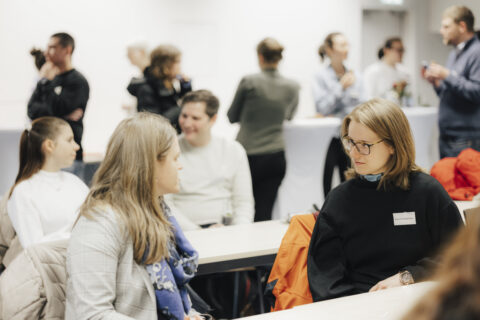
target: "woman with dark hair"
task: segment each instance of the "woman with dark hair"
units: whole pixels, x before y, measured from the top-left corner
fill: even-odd
[[[160,45],[151,52],[150,59],[150,65],[143,70],[144,77],[139,79],[134,77],[127,88],[130,94],[137,97],[137,111],[146,111],[162,115],[168,119],[179,133],[178,118],[180,111],[178,101],[188,92],[192,91],[191,81],[181,74],[181,52],[175,47],[171,45]]]
[[[253,192],[255,203],[255,221],[271,220],[273,204],[276,198],[277,192],[286,171],[286,164],[284,152],[284,143],[282,135],[283,121],[292,119],[298,104],[299,85],[294,81],[284,77],[279,73],[278,68],[284,48],[278,41],[272,38],[266,38],[257,45],[257,56],[261,72],[256,74],[246,76],[241,80],[227,115],[231,123],[240,123],[240,130],[236,139],[241,143],[247,152],[252,178]]]
[[[325,116],[331,116],[342,118],[347,114],[349,110],[364,100],[364,96],[362,78],[355,72],[348,69],[345,65],[349,50],[349,44],[345,36],[338,32],[328,34],[318,52],[322,62],[328,57],[329,63],[325,66],[315,75],[313,83],[313,93],[316,110],[318,115]],[[325,163],[323,183],[324,195],[326,196],[331,189],[334,168],[338,167],[341,181],[345,181],[344,171],[348,168],[348,158],[343,151],[340,139],[337,137],[332,138],[327,153]]]
[[[77,217],[77,212],[89,191],[87,187],[77,176],[61,170],[71,166],[75,158],[79,146],[73,139],[72,129],[66,121],[55,117],[42,117],[33,121],[31,129],[24,131],[21,136],[20,147],[20,166],[15,182],[10,191],[10,196],[7,206],[8,214],[16,233],[23,248],[41,242],[56,240],[69,237],[71,228]]]
[[[41,67],[45,64],[46,60],[44,53],[42,50],[36,48],[32,48],[30,52],[31,55],[33,56],[35,65],[38,71],[40,71]]]
[[[434,256],[439,248],[457,229],[462,223],[458,208],[438,181],[423,172],[415,163],[415,148],[408,120],[400,108],[392,102],[377,98],[356,107],[343,121],[341,132],[343,145],[351,160],[352,166],[347,172],[348,180],[330,192],[321,209],[312,234],[307,261],[307,270],[310,290],[314,301],[318,301],[409,284],[424,280],[436,263]]]
[[[378,97],[390,100],[402,106],[411,106],[411,94],[409,84],[410,78],[405,68],[402,64],[404,49],[401,38],[397,37],[388,38],[383,47],[379,49],[378,55],[379,61],[367,67],[364,73],[365,87],[368,99]]]

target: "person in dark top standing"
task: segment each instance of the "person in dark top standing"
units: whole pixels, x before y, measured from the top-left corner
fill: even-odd
[[[439,142],[440,157],[456,157],[462,150],[470,147],[480,152],[480,40],[475,36],[474,27],[474,17],[472,11],[466,7],[460,6],[448,7],[444,12],[440,31],[445,45],[450,45],[454,47],[447,60],[446,67],[432,62],[422,73],[423,77],[431,83],[440,99],[439,118],[439,129],[440,133]]]
[[[57,33],[51,36],[45,54],[46,61],[39,71],[40,79],[28,103],[28,115],[31,121],[43,116],[53,116],[61,118],[67,121],[71,127],[74,135],[74,140],[80,147],[77,153],[74,167],[79,167],[83,159],[83,151],[81,143],[83,132],[83,119],[89,97],[89,86],[87,81],[83,75],[72,66],[72,54],[75,48],[75,43],[73,38],[67,33]],[[75,174],[77,170],[73,169]]]
[[[314,301],[323,300],[414,283],[423,280],[435,264],[435,253],[462,223],[458,208],[437,180],[423,172],[414,162],[415,154],[414,144],[408,120],[400,108],[388,100],[377,98],[356,107],[343,121],[341,132],[342,142],[351,160],[351,167],[347,172],[347,180],[329,193],[320,212],[313,231],[307,259],[307,270],[310,289]]]
[[[160,45],[151,52],[151,61],[149,66],[144,69],[142,78],[133,78],[127,88],[128,92],[137,98],[137,111],[146,111],[162,115],[168,119],[177,130],[177,134],[181,132],[178,123],[178,118],[180,114],[179,100],[187,93],[192,91],[191,81],[181,74],[181,52],[175,47],[171,45]]]
[[[266,38],[257,45],[258,62],[261,69],[260,73],[245,76],[241,80],[227,115],[231,123],[240,123],[240,128],[237,139],[247,152],[252,178],[253,192],[255,203],[255,222],[260,221],[270,220],[272,216],[272,210],[277,194],[278,189],[284,177],[286,170],[286,163],[284,150],[283,129],[283,121],[292,119],[298,104],[299,86],[297,82],[282,76],[278,70],[278,65],[282,58],[283,47],[276,39]]]

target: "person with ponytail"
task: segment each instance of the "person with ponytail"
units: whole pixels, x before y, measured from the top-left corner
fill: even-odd
[[[176,220],[163,200],[165,194],[179,192],[178,170],[182,168],[179,163],[180,150],[175,130],[166,119],[153,113],[142,112],[120,122],[109,140],[104,160],[95,174],[90,192],[80,211],[80,217],[74,227],[67,251],[66,319],[150,319],[201,319],[193,308],[186,286],[196,272],[198,261],[198,254],[185,237]]]
[[[283,120],[291,120],[297,110],[300,86],[296,81],[285,77],[279,72],[279,65],[283,57],[284,47],[275,38],[266,37],[257,46],[257,58],[261,72],[244,76],[241,80],[227,114],[230,122],[240,124],[237,140],[246,150],[250,167],[255,205],[255,222],[268,220],[272,219],[272,211],[278,190],[286,172],[285,145],[283,137]]]
[[[11,189],[7,206],[8,214],[16,233],[23,248],[41,242],[63,239],[69,237],[71,228],[77,217],[77,213],[88,192],[88,187],[78,178],[72,174],[60,170],[70,167],[75,159],[79,145],[74,141],[72,129],[65,120],[54,117],[42,117],[33,121],[31,129],[27,129],[22,133],[20,143],[20,159],[19,170],[14,184]]]
[[[378,56],[379,60],[365,69],[364,76],[364,80],[366,92],[369,99],[377,97],[390,100],[401,106],[412,106],[412,98],[409,84],[410,80],[410,76],[402,64],[404,49],[401,38],[397,37],[387,39],[383,47],[379,49]]]
[[[346,67],[345,62],[348,56],[349,48],[349,44],[345,36],[342,33],[336,32],[328,34],[318,51],[320,57],[323,62],[328,57],[328,63],[315,75],[313,83],[313,93],[316,111],[319,116],[330,116],[342,118],[354,107],[365,100],[362,79],[360,75]],[[326,157],[323,181],[324,195],[326,196],[331,189],[334,168],[339,167],[340,181],[345,181],[344,171],[348,168],[348,158],[343,151],[342,145],[339,137],[335,137],[331,140]]]

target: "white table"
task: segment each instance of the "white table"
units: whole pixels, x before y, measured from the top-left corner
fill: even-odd
[[[388,289],[370,293],[366,293],[299,306],[288,310],[258,315],[244,318],[250,320],[285,320],[300,319],[304,320],[313,319],[319,319],[326,320],[333,319],[337,320],[348,319],[362,320],[389,319],[399,319],[425,294],[434,287],[435,283],[431,282],[424,282],[416,284]]]
[[[16,176],[18,172],[19,160],[19,147],[20,137],[24,129],[0,129],[0,196],[4,194],[13,184]]]
[[[438,118],[438,108],[434,107],[412,107],[408,108],[402,108],[410,124],[415,144],[416,154],[416,163],[423,168],[429,171],[435,162],[439,160],[438,143],[438,128],[437,124]]]
[[[288,227],[287,223],[277,220],[267,221],[247,224],[205,229],[184,232],[186,236],[193,246],[199,253],[199,262],[198,275],[227,271],[238,268],[255,266],[273,264],[277,252],[280,246],[283,237]]]
[[[297,119],[291,122],[287,122],[283,125],[285,145],[285,152],[287,164],[286,174],[279,189],[273,213],[273,219],[282,219],[287,217],[288,213],[302,212],[311,209],[313,202],[321,206],[324,200],[323,191],[323,175],[325,158],[330,141],[332,137],[339,134],[339,128],[341,124],[341,120],[337,118],[314,118],[310,119]]]

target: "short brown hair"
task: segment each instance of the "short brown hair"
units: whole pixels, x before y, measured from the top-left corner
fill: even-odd
[[[257,45],[257,52],[258,54],[263,56],[264,60],[268,63],[275,63],[279,62],[282,58],[282,53],[284,49],[284,48],[277,40],[273,38],[268,37],[264,39]]]
[[[174,46],[170,45],[160,45],[153,50],[150,55],[151,61],[151,70],[154,76],[161,79],[165,79],[170,76],[169,72],[171,67],[175,62],[181,55],[181,51]]]
[[[325,59],[326,53],[327,55],[326,50],[328,48],[333,49],[334,41],[333,39],[337,36],[342,35],[342,33],[338,32],[333,32],[329,34],[328,34],[324,40],[321,46],[319,47],[318,52],[319,55],[322,60]]]
[[[458,24],[462,21],[464,22],[469,32],[474,32],[474,16],[472,12],[468,7],[462,6],[450,6],[444,11],[443,16],[444,17],[448,17],[452,18],[454,22]]]
[[[211,91],[207,90],[198,90],[187,93],[182,99],[181,102],[181,108],[187,103],[194,102],[204,102],[206,107],[204,112],[211,118],[218,113],[219,105],[219,100]]]
[[[387,189],[391,187],[398,187],[404,190],[409,189],[409,174],[413,171],[422,171],[415,163],[415,146],[408,120],[399,106],[392,102],[384,99],[376,98],[364,103],[358,106],[348,115],[343,120],[341,131],[342,137],[348,135],[348,129],[351,122],[355,121],[362,124],[377,134],[382,140],[393,148],[394,152],[386,165],[386,170],[380,181],[378,188]],[[346,172],[347,178],[352,178],[359,175],[351,168]]]

